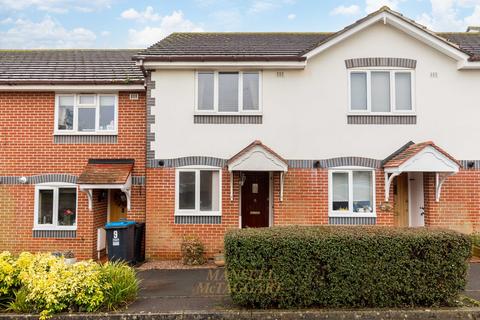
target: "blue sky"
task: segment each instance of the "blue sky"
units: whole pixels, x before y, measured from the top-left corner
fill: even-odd
[[[436,31],[464,31],[468,25],[480,25],[480,0],[344,0],[340,1],[318,0],[171,0],[139,0],[135,1],[121,0],[0,0],[0,48],[143,48],[157,41],[174,31],[336,31],[384,5],[388,5],[392,8]]]

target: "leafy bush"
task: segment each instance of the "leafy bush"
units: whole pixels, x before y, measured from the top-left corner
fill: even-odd
[[[480,233],[475,233],[471,235],[472,244],[476,246],[480,246]]]
[[[114,309],[136,298],[138,287],[135,271],[127,265],[118,263],[109,263],[101,265],[91,261],[82,261],[71,265],[65,263],[65,260],[47,253],[39,254],[23,253],[15,260],[7,251],[0,255],[0,286],[2,294],[8,303],[8,310],[23,313],[27,312],[40,313],[41,318],[44,319],[58,312],[71,311],[93,312],[101,308]]]
[[[9,300],[13,296],[13,292],[15,283],[15,269],[13,265],[14,261],[12,256],[9,252],[2,252],[0,255],[0,303],[2,304]]]
[[[182,260],[183,264],[188,265],[200,265],[205,263],[206,261],[204,254],[205,254],[205,248],[202,242],[198,238],[194,237],[184,237],[181,246]]]
[[[325,226],[321,227],[277,227],[266,229],[246,229],[229,231],[225,237],[226,272],[233,302],[244,306],[259,307],[278,307],[283,308],[315,306],[336,307],[400,307],[452,305],[466,284],[467,260],[470,255],[470,240],[467,236],[451,231],[427,229],[400,229],[381,227],[342,227]]]
[[[103,265],[101,270],[103,283],[107,284],[111,287],[105,293],[105,297],[104,306],[109,310],[114,310],[125,305],[129,302],[133,301],[137,296],[139,288],[139,282],[136,276],[135,270],[126,264],[121,262],[114,262]]]

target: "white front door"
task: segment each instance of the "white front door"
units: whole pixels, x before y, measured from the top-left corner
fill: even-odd
[[[425,225],[424,220],[424,193],[423,176],[423,172],[411,172],[408,174],[409,182],[409,196],[410,198],[409,205],[410,203],[409,212],[410,227],[422,227]]]

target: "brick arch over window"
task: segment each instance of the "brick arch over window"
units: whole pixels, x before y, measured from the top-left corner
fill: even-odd
[[[412,59],[403,58],[381,57],[369,57],[367,58],[359,58],[349,59],[345,60],[345,64],[347,69],[353,68],[376,67],[395,67],[402,68],[415,69],[417,61]]]

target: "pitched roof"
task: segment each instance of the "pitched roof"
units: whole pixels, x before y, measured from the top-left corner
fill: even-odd
[[[134,163],[134,159],[89,159],[88,163],[77,180],[77,184],[123,184],[127,182],[127,180],[133,169]]]
[[[461,168],[461,165],[456,159],[441,148],[436,145],[431,141],[421,142],[423,143],[411,144],[406,144],[407,147],[403,150],[399,152],[389,160],[384,163],[383,168],[391,168],[398,167],[427,147],[432,147],[460,166]]]
[[[174,33],[134,56],[134,59],[149,61],[272,61],[287,60],[301,61],[305,60],[305,54],[323,44],[328,42],[367,20],[383,12],[387,12],[399,18],[413,26],[427,33],[448,45],[469,55],[471,60],[480,60],[480,33],[436,33],[429,30],[424,26],[387,7],[383,7],[337,32],[321,32],[299,33],[271,32],[241,33],[230,33],[226,32],[214,33]]]
[[[162,61],[229,60],[245,61],[256,60],[266,61],[275,60],[306,60],[301,56],[316,46],[321,42],[330,36],[333,33],[285,33],[281,32],[261,33],[235,33],[221,32],[219,33],[174,33],[146,49],[138,53],[135,57],[139,59]]]
[[[440,37],[444,38],[448,41],[457,44],[460,48],[466,52],[471,56],[470,61],[480,61],[480,32],[444,32],[442,33],[437,33]]]
[[[130,57],[139,50],[90,50],[0,50],[0,84],[99,84],[140,84],[144,82],[144,78],[140,69]]]

